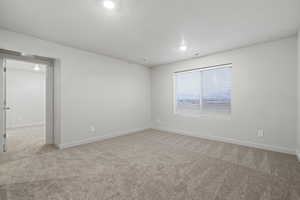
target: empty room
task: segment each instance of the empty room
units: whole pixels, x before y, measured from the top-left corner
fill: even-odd
[[[230,0],[224,1],[208,0],[27,0],[0,0],[0,200],[300,200],[300,0]]]

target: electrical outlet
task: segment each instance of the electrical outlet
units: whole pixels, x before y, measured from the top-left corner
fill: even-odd
[[[263,137],[264,135],[264,130],[262,129],[258,129],[257,136],[259,137]]]
[[[94,126],[90,126],[90,132],[94,133],[96,130]]]

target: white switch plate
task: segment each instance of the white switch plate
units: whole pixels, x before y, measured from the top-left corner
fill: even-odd
[[[259,137],[263,137],[264,135],[264,130],[262,129],[258,129],[257,136]]]

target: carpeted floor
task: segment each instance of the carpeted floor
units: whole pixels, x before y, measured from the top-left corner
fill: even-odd
[[[7,133],[8,137],[7,142],[7,146],[8,152],[18,152],[26,150],[28,147],[39,146],[45,144],[45,127],[42,125],[38,126],[30,126],[26,127],[16,128],[7,129]]]
[[[297,161],[295,156],[250,148],[186,136],[152,130],[136,133],[99,142],[62,150],[58,150],[51,148],[46,151],[32,151],[25,155],[11,159],[8,157],[0,163],[0,200],[7,200],[95,200],[206,200],[300,200],[300,165]]]
[[[0,163],[21,159],[29,156],[43,153],[51,151],[55,149],[52,145],[45,145],[45,127],[41,125],[42,126],[34,126],[18,128],[8,129],[7,132],[8,139],[7,140],[7,153],[3,154],[0,154]]]

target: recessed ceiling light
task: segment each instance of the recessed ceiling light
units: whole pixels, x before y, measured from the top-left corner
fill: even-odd
[[[35,71],[39,71],[40,69],[39,65],[37,63],[34,68]]]
[[[116,7],[116,3],[114,1],[110,0],[104,0],[103,2],[103,6],[107,9],[112,10]]]
[[[34,55],[26,53],[21,53],[21,56],[32,57]]]
[[[180,51],[186,51],[187,50],[187,46],[184,44],[182,44],[179,48]]]

